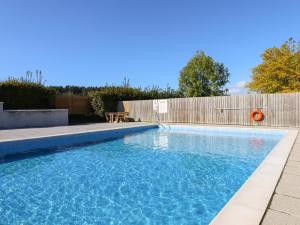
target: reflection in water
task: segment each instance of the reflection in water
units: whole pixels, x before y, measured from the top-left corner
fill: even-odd
[[[166,134],[161,134],[157,136],[154,136],[153,134],[153,142],[154,146],[159,148],[162,149],[167,149],[168,147],[168,143],[169,143],[168,139],[168,135]]]
[[[144,132],[127,135],[123,138],[95,144],[67,148],[71,151],[62,151],[8,162],[0,164],[0,224],[32,224],[72,224],[76,225],[87,224],[115,224],[130,225],[134,224],[181,225],[188,225],[192,224],[207,225],[253,172],[281,137],[265,134],[235,133],[201,130],[186,131],[174,130],[151,129]]]
[[[261,148],[264,144],[264,140],[259,138],[252,138],[250,139],[249,140],[249,144],[256,150],[260,150]]]
[[[158,132],[151,135],[149,135],[147,139],[140,135],[129,135],[124,137],[124,143],[130,145],[138,145],[136,144],[143,145],[148,145],[152,146],[157,149],[163,149],[161,150],[168,149],[169,145],[169,134],[167,133],[162,133],[164,132],[158,133]]]

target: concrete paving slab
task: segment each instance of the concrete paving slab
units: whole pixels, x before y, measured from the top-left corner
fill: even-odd
[[[272,210],[268,210],[268,211],[265,216],[263,221],[262,221],[261,225],[300,225],[300,217],[294,216],[292,216],[288,214]]]
[[[261,210],[254,209],[240,204],[237,204],[233,203],[231,208],[222,208],[226,210],[226,213],[221,214],[213,220],[210,224],[211,225],[220,225],[218,224],[227,225],[248,225],[259,224],[259,220],[256,219],[260,217],[258,216],[261,212]]]
[[[289,180],[290,178],[288,180],[284,181],[281,179],[277,187],[275,192],[278,194],[285,195],[292,197],[298,198],[300,199],[300,176],[293,176],[292,180]],[[294,177],[295,177],[297,178],[295,179]]]
[[[239,191],[239,195],[237,198],[233,197],[232,201],[238,204],[255,209],[265,210],[267,208],[269,200],[272,196],[273,190],[274,187],[258,187],[258,186],[254,184],[250,184],[245,188],[242,187]],[[270,189],[267,192],[266,189]]]
[[[254,178],[255,179],[248,180],[247,182],[251,185],[255,185],[260,187],[273,188],[274,188],[274,183],[277,183],[278,179],[278,178],[274,176],[270,176],[270,174],[259,173],[258,172]]]
[[[270,207],[270,209],[274,210],[291,215],[300,217],[300,199],[295,198],[283,195],[277,194],[276,193],[273,197]]]
[[[286,166],[284,169],[283,173],[286,174],[288,174],[300,176],[300,168],[290,166]],[[300,177],[299,178],[300,180]]]
[[[59,135],[72,133],[85,132],[100,130],[110,129],[121,128],[136,126],[143,126],[148,125],[151,123],[135,122],[128,122],[124,123],[97,123],[84,125],[62,126],[56,127],[34,128],[12,129],[0,130],[0,141],[17,140],[21,139],[34,138],[46,136]]]
[[[300,168],[300,161],[288,160],[288,161],[286,165],[290,167],[293,167]]]
[[[300,161],[300,153],[296,152],[292,152],[290,155],[289,159],[292,160],[296,161]]]
[[[295,143],[294,145],[293,152],[296,152],[294,153],[299,152],[300,152],[300,143]]]
[[[287,174],[283,174],[281,178],[279,183],[282,182],[286,183],[292,186],[293,185],[299,185],[300,187],[300,178],[298,176],[294,175]]]
[[[276,189],[267,211],[260,225],[300,225],[300,171],[300,136],[299,134],[296,140],[291,151],[290,155]]]

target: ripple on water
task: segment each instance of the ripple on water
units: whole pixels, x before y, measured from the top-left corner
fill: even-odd
[[[133,135],[129,135],[121,139],[98,144],[70,148],[71,151],[61,151],[51,154],[32,157],[0,164],[0,224],[123,224],[208,224],[254,170],[278,141],[281,137],[268,134],[259,136],[252,133],[249,137],[245,135],[205,135],[194,132],[166,132],[156,129]]]

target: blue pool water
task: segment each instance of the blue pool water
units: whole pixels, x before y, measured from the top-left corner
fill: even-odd
[[[171,129],[152,129],[135,134],[126,135],[122,138],[106,142],[83,146],[58,149],[50,154],[38,155],[33,154],[26,157],[9,158],[0,164],[0,224],[50,224],[79,224],[118,224],[122,225],[133,224],[175,224],[198,224],[203,225],[209,223],[244,182],[281,138],[284,133],[276,132],[265,133],[261,132],[207,129],[181,128],[175,126]]]

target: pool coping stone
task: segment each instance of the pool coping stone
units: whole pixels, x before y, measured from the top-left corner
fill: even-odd
[[[278,182],[285,166],[293,145],[300,145],[300,139],[297,139],[298,129],[265,127],[255,127],[215,125],[170,123],[170,125],[189,126],[205,128],[236,129],[236,128],[248,130],[282,131],[287,132],[284,136],[268,155],[254,172],[234,195],[217,215],[209,225],[258,225],[262,220],[266,212],[269,212],[265,215],[277,214],[267,211],[276,187],[278,186]],[[82,129],[82,131],[66,132],[55,134],[50,132],[43,135],[30,136],[30,131],[33,130],[32,134],[42,128],[26,129],[22,129],[17,138],[1,138],[1,132],[0,135],[0,144],[10,142],[31,140],[71,135],[118,130],[142,127],[156,127],[158,124],[148,123],[131,123],[124,126],[119,126],[117,125],[109,127],[102,126],[87,130]],[[300,151],[292,153],[292,155],[297,162],[300,161],[300,157],[298,161],[298,155],[300,156]],[[21,134],[24,132],[29,131],[29,136]],[[53,131],[56,127],[45,128]],[[12,129],[12,135],[14,132]]]
[[[283,137],[266,157],[258,167],[228,202],[212,221],[209,225],[259,225],[263,218],[268,208],[269,204],[282,173],[288,158],[298,135],[298,130],[292,129],[282,129],[287,132]],[[265,130],[281,130],[269,128]]]

